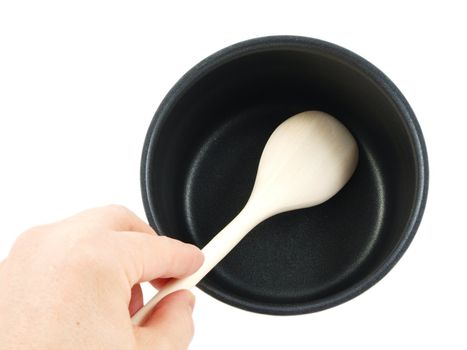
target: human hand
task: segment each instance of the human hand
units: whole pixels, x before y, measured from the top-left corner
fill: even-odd
[[[196,247],[170,238],[157,236],[153,230],[130,211],[119,205],[89,210],[59,222],[33,228],[20,235],[13,246],[9,255],[0,265],[0,349],[174,349],[187,349],[193,334],[192,312],[195,298],[189,291],[179,291],[164,298],[156,307],[153,313],[142,327],[133,326],[130,318],[143,304],[140,282],[151,281],[156,285],[162,284],[165,278],[180,278],[193,273],[201,266],[203,259],[201,251]]]

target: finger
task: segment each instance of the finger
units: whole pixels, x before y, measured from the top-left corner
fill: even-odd
[[[136,284],[132,287],[131,292],[131,298],[129,304],[129,310],[130,316],[133,316],[143,305],[143,297],[142,290],[140,284]]]
[[[172,280],[172,278],[160,278],[150,281],[150,284],[155,288],[159,290],[163,288],[168,282]]]
[[[171,294],[160,301],[156,306],[152,314],[143,326],[137,329],[137,342],[141,349],[169,348],[172,349],[187,349],[194,333],[194,327],[192,318],[192,314],[195,300],[193,294],[185,289]]]
[[[117,232],[110,235],[112,239],[110,241],[117,246],[118,258],[126,272],[130,285],[159,278],[166,278],[173,277],[180,278],[191,274],[198,270],[204,260],[203,254],[196,246],[163,236],[149,235],[143,233],[131,232]]]
[[[118,205],[108,205],[108,206],[90,209],[86,210],[64,220],[62,222],[72,222],[78,225],[83,225],[83,223],[88,227],[90,226],[100,228],[104,228],[117,231],[137,231],[155,235],[155,231],[135,214],[125,207]]]

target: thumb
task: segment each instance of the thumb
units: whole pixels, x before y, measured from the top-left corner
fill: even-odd
[[[190,343],[194,333],[194,328],[192,314],[195,301],[194,295],[190,292],[186,290],[182,290],[173,293],[167,296],[156,305],[152,314],[142,327],[137,328],[136,338],[137,338],[138,349],[156,349],[154,348],[183,350],[187,349]]]

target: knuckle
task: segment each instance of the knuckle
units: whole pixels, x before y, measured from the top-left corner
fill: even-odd
[[[165,247],[163,248],[167,250],[177,249],[179,244],[182,242],[176,241],[174,239],[167,236],[155,236],[157,239],[157,243]]]
[[[50,231],[50,225],[39,225],[30,228],[21,234],[20,237],[27,238],[36,238],[44,236],[46,232]]]
[[[126,207],[122,205],[118,204],[111,204],[106,207],[106,209],[111,213],[117,215],[130,215],[131,213],[131,211]]]
[[[106,274],[110,272],[115,265],[111,255],[106,253],[107,249],[100,249],[99,240],[83,238],[74,245],[67,253],[67,262],[66,267],[76,272],[76,271],[88,273],[93,273]]]
[[[166,236],[154,236],[153,243],[154,241],[154,244],[161,248],[161,250],[165,251],[166,252],[170,251],[172,242],[171,243],[172,239]]]
[[[40,244],[40,241],[45,239],[46,235],[49,230],[46,224],[41,226],[36,226],[29,229],[20,234],[16,239],[12,247],[13,251],[24,248],[24,247],[32,245],[36,245]]]
[[[172,239],[166,236],[156,236],[158,243],[162,245],[169,245]]]
[[[174,249],[172,239],[168,237],[164,236],[159,236],[156,241],[157,247],[161,253],[160,253],[163,257],[164,262],[162,267],[161,265],[161,270],[165,278],[170,276],[166,276],[168,272],[176,266],[179,262],[177,258],[177,254],[173,254]]]

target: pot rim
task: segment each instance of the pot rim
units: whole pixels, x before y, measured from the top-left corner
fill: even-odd
[[[149,194],[148,179],[148,163],[151,156],[153,142],[157,137],[165,118],[179,99],[195,82],[209,72],[222,65],[240,57],[257,52],[284,49],[313,51],[345,63],[371,79],[394,104],[402,117],[412,144],[415,162],[416,180],[415,199],[413,203],[411,212],[401,238],[394,249],[382,263],[371,273],[357,283],[339,292],[314,301],[291,304],[277,304],[250,302],[229,294],[201,280],[197,286],[209,295],[221,301],[244,310],[273,315],[295,315],[315,312],[336,306],[356,297],[371,287],[384,277],[396,264],[409,246],[418,228],[422,218],[427,200],[429,175],[427,149],[420,126],[408,102],[393,82],[382,72],[372,64],[358,55],[340,46],[318,39],[299,36],[281,35],[254,38],[231,45],[207,57],[185,73],[166,95],[156,112],[148,129],[143,148],[140,172],[142,197],[145,211],[150,224],[158,233],[160,230]]]

